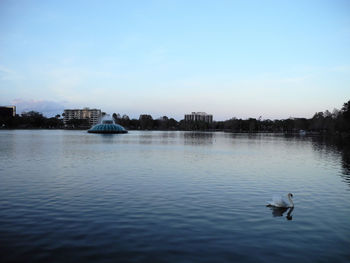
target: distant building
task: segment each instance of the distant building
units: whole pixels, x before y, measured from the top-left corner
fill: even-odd
[[[16,106],[0,106],[0,117],[2,118],[15,117],[16,115]]]
[[[213,115],[205,113],[206,112],[193,112],[190,114],[185,114],[185,121],[203,121],[208,123],[212,123],[213,119]]]
[[[91,126],[95,125],[99,122],[102,115],[102,113],[100,109],[94,109],[84,108],[82,109],[65,109],[64,112],[64,118],[63,120],[65,125],[67,125],[67,123],[69,120],[76,119],[88,119],[89,125]]]

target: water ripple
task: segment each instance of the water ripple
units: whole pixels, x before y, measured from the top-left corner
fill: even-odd
[[[80,261],[89,262],[233,262],[270,262],[274,261],[293,262],[348,262],[350,242],[350,206],[349,202],[350,188],[344,168],[348,166],[346,153],[332,145],[328,146],[311,138],[286,138],[282,136],[260,135],[236,135],[221,133],[153,132],[131,132],[125,136],[111,136],[107,138],[78,131],[0,131],[0,262],[75,262]],[[274,193],[284,194],[289,192],[294,194],[295,208],[287,219],[287,211],[277,212],[264,206]]]

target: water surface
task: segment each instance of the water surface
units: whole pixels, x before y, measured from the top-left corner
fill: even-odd
[[[132,132],[121,135],[107,135],[89,134],[84,131],[44,130],[23,130],[9,131],[1,130],[0,135],[0,261],[47,262],[201,262],[350,262],[350,191],[349,152],[340,145],[310,137],[286,137],[282,135],[258,135],[215,133],[171,132]],[[264,206],[273,194],[286,194],[293,193],[295,206],[294,211],[275,211]]]

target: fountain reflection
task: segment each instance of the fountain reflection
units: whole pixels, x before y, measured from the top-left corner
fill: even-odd
[[[291,214],[294,209],[294,207],[289,207],[291,208],[285,207],[270,207],[272,206],[268,207],[272,210],[272,216],[275,217],[279,217],[283,216],[286,211],[288,210],[288,212],[286,216],[287,221],[288,220],[292,220],[292,214]]]

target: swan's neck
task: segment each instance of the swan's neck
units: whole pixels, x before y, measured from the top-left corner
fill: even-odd
[[[288,198],[290,203],[290,207],[294,207],[294,204],[292,199],[291,196],[288,195]]]

